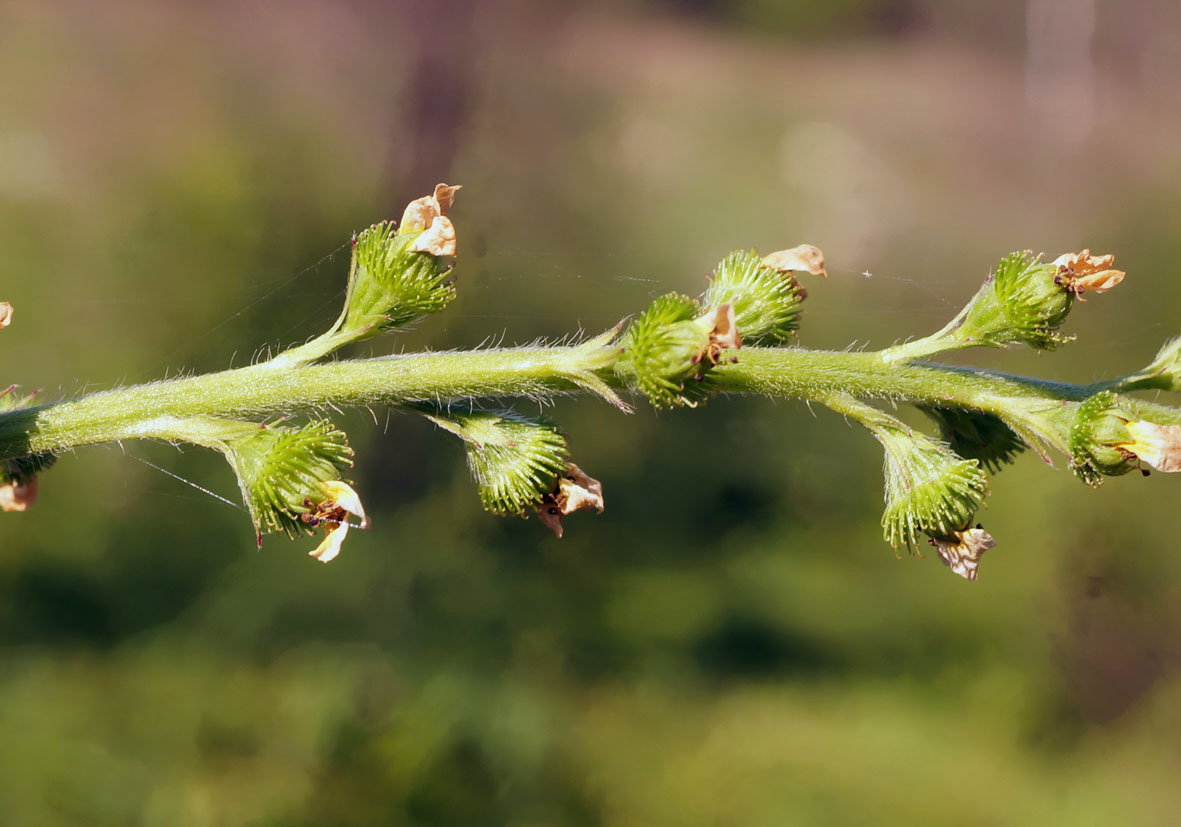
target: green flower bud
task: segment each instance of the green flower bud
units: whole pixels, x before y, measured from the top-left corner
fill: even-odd
[[[707,308],[729,303],[734,309],[734,321],[746,345],[775,346],[789,339],[798,327],[800,312],[800,305],[807,295],[792,271],[781,271],[767,264],[754,251],[734,251],[720,262],[700,303]]]
[[[1152,363],[1141,371],[1118,382],[1118,389],[1126,391],[1131,390],[1154,390],[1181,391],[1181,336],[1170,340],[1160,349]]]
[[[1075,338],[1058,332],[1077,298],[1088,292],[1101,293],[1119,284],[1125,273],[1110,269],[1114,256],[1096,256],[1084,249],[1081,253],[1067,253],[1048,263],[1028,251],[1012,253],[1001,260],[997,268],[948,332],[965,345],[988,345],[1001,347],[1011,344],[1026,344],[1042,350],[1054,350]]]
[[[1020,437],[1000,419],[990,414],[962,409],[954,409],[919,406],[921,410],[935,420],[939,427],[941,437],[956,454],[967,459],[977,460],[983,468],[994,474],[1000,471],[1003,464],[1012,464],[1016,456],[1027,447]]]
[[[620,367],[630,366],[637,386],[657,408],[684,406],[694,407],[709,396],[714,389],[708,372],[722,359],[722,351],[739,348],[740,344],[733,306],[729,304],[719,305],[703,313],[697,302],[683,295],[671,293],[656,299],[630,326],[620,362]]]
[[[1023,343],[1042,350],[1054,350],[1072,339],[1057,332],[1073,305],[1074,295],[1055,280],[1058,272],[1057,265],[1042,262],[1041,257],[1025,251],[1010,254],[999,262],[995,274],[990,276],[969,307],[959,333],[974,343],[1001,346]]]
[[[982,502],[987,489],[987,479],[977,460],[960,458],[946,446],[924,435],[897,428],[886,427],[873,430],[885,450],[886,507],[882,520],[885,539],[896,549],[901,544],[913,549],[921,532],[936,538],[946,538],[967,527]]]
[[[355,240],[345,312],[340,329],[341,333],[360,338],[402,328],[424,316],[442,310],[455,298],[456,291],[448,281],[450,266],[443,257],[415,249],[416,243],[425,233],[421,230],[395,232],[392,223],[382,222],[362,232]]]
[[[223,439],[224,451],[237,475],[244,499],[258,534],[283,532],[293,538],[322,525],[335,530],[344,520],[336,511],[338,502],[344,495],[342,475],[352,464],[352,451],[348,445],[346,435],[325,419],[299,427],[279,425],[254,427],[251,431]],[[350,512],[364,519],[364,514],[350,508]]]
[[[1110,391],[1103,391],[1088,398],[1079,405],[1070,433],[1071,468],[1088,485],[1099,486],[1104,476],[1119,476],[1136,469],[1148,473],[1143,467],[1145,463],[1163,472],[1181,472],[1181,425],[1156,423],[1142,419]]]
[[[427,415],[435,424],[461,438],[467,450],[468,465],[477,484],[481,501],[486,510],[502,516],[520,516],[539,508],[569,465],[569,456],[566,440],[554,425],[541,420],[526,418],[511,412],[477,412]]]

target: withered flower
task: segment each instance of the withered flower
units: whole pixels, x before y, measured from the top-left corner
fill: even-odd
[[[763,258],[763,263],[781,272],[807,272],[827,278],[824,256],[821,250],[812,244],[801,244],[796,247],[771,253]]]
[[[958,575],[972,581],[976,580],[979,562],[983,552],[996,546],[995,540],[981,526],[969,529],[953,531],[949,537],[934,537],[929,541],[936,549],[943,563],[952,569]]]
[[[421,235],[415,240],[410,249],[414,252],[424,252],[441,257],[451,257],[456,255],[456,234],[453,224],[446,216],[454,201],[455,194],[461,187],[439,183],[432,194],[413,201],[405,208],[399,228],[400,233],[422,231]]]
[[[723,303],[701,317],[696,321],[704,328],[708,328],[708,342],[696,356],[694,364],[706,359],[713,365],[718,364],[722,350],[735,350],[741,348],[741,335],[736,325],[734,309],[732,303]]]
[[[350,486],[340,481],[330,481],[320,484],[328,497],[325,501],[314,505],[314,510],[304,516],[305,522],[312,526],[322,525],[326,528],[327,534],[319,546],[308,554],[326,564],[337,556],[350,527],[348,520],[350,514],[360,519],[359,528],[368,528],[370,523],[357,494]]]
[[[553,491],[544,497],[538,511],[539,520],[545,525],[560,539],[563,535],[562,521],[564,517],[580,509],[594,509],[598,514],[604,511],[604,502],[601,483],[584,472],[576,465],[570,463],[564,475],[559,477]]]
[[[1102,293],[1117,286],[1125,277],[1125,272],[1113,269],[1114,254],[1092,255],[1087,248],[1080,252],[1063,254],[1051,262],[1059,268],[1054,281],[1069,292],[1079,296],[1086,292]]]
[[[9,482],[0,485],[0,510],[7,512],[23,512],[35,503],[37,491],[37,480],[34,476],[26,480]]]
[[[1181,425],[1162,425],[1145,421],[1130,421],[1125,424],[1126,429],[1132,437],[1132,442],[1121,443],[1116,446],[1132,453],[1142,461],[1163,472],[1181,472]]]
[[[13,307],[9,302],[5,301],[0,303],[0,328],[8,327],[11,322],[13,314]]]

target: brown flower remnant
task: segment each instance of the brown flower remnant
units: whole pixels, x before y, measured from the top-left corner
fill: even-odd
[[[410,249],[414,252],[422,252],[441,257],[452,257],[456,255],[456,235],[454,226],[445,214],[453,205],[455,194],[461,187],[441,183],[436,186],[433,194],[412,201],[405,209],[399,228],[399,232],[422,231],[420,236],[413,242]]]
[[[691,359],[694,365],[707,358],[712,365],[718,365],[722,350],[736,350],[741,348],[741,335],[736,326],[733,305],[729,303],[724,303],[697,319],[696,323],[709,330],[709,342]]]
[[[314,527],[322,525],[326,528],[327,534],[319,546],[308,554],[325,563],[336,558],[350,527],[348,520],[350,514],[360,519],[359,528],[368,528],[370,523],[357,494],[350,486],[340,481],[329,481],[321,484],[329,499],[317,504],[312,504],[310,500],[304,502],[306,506],[315,509],[302,517],[304,522]]]
[[[1102,293],[1118,285],[1125,278],[1126,272],[1110,268],[1114,261],[1114,254],[1092,255],[1087,248],[1078,253],[1065,253],[1051,262],[1059,268],[1054,281],[1069,292],[1079,296],[1086,292]]]
[[[1130,452],[1143,461],[1160,471],[1169,473],[1181,471],[1181,425],[1162,425],[1145,421],[1132,421],[1124,424],[1132,438],[1131,442],[1119,444],[1115,446]]]
[[[23,512],[35,503],[37,491],[37,481],[34,476],[24,481],[14,481],[0,485],[0,510],[7,512]]]
[[[985,551],[994,547],[997,543],[979,524],[977,527],[965,530],[953,531],[949,537],[934,537],[928,542],[936,548],[943,563],[951,568],[958,575],[972,581],[976,580],[980,558]]]
[[[553,491],[544,497],[538,511],[539,520],[545,525],[560,539],[563,535],[562,521],[564,517],[580,509],[593,509],[600,514],[605,510],[601,482],[590,477],[577,466],[571,463],[565,474],[559,477]]]
[[[0,303],[0,328],[4,328],[10,325],[13,315],[13,307],[9,302],[5,301]]]
[[[812,244],[802,244],[793,248],[771,253],[763,258],[763,263],[780,272],[792,272],[796,271],[807,272],[827,278],[823,252]]]

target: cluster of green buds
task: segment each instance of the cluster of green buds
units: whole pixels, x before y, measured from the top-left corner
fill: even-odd
[[[806,244],[760,257],[753,251],[735,251],[722,260],[712,275],[707,290],[697,300],[674,292],[659,297],[630,324],[615,371],[639,389],[656,408],[694,407],[717,391],[713,369],[725,362],[738,362],[736,352],[743,346],[777,346],[789,340],[799,325],[800,305],[807,295],[795,274],[801,271],[827,277],[822,251]]]

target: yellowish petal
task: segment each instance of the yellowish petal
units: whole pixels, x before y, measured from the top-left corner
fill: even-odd
[[[801,271],[827,278],[824,256],[821,250],[813,245],[807,244],[802,244],[793,248],[771,253],[763,258],[763,263],[781,272]]]
[[[318,547],[308,554],[324,563],[329,562],[337,557],[340,551],[341,545],[346,537],[349,529],[349,523],[341,522],[328,533]]]
[[[365,512],[357,492],[349,485],[341,481],[330,481],[320,484],[332,503],[359,518],[361,528],[369,528],[370,522]]]
[[[5,301],[0,303],[0,328],[8,327],[11,322],[13,314],[13,307],[9,302]]]
[[[410,249],[414,252],[422,252],[441,257],[454,257],[456,253],[456,234],[454,226],[450,220],[444,216],[439,215],[434,218],[428,229],[416,238]]]
[[[1138,458],[1160,471],[1169,473],[1181,471],[1181,425],[1164,425],[1143,421],[1133,421],[1126,424],[1126,428],[1133,438],[1133,442],[1119,446],[1134,453]]]
[[[593,509],[598,513],[604,512],[604,501],[601,482],[589,476],[574,464],[570,464],[565,475],[558,479],[562,514],[567,515],[582,509]]]

